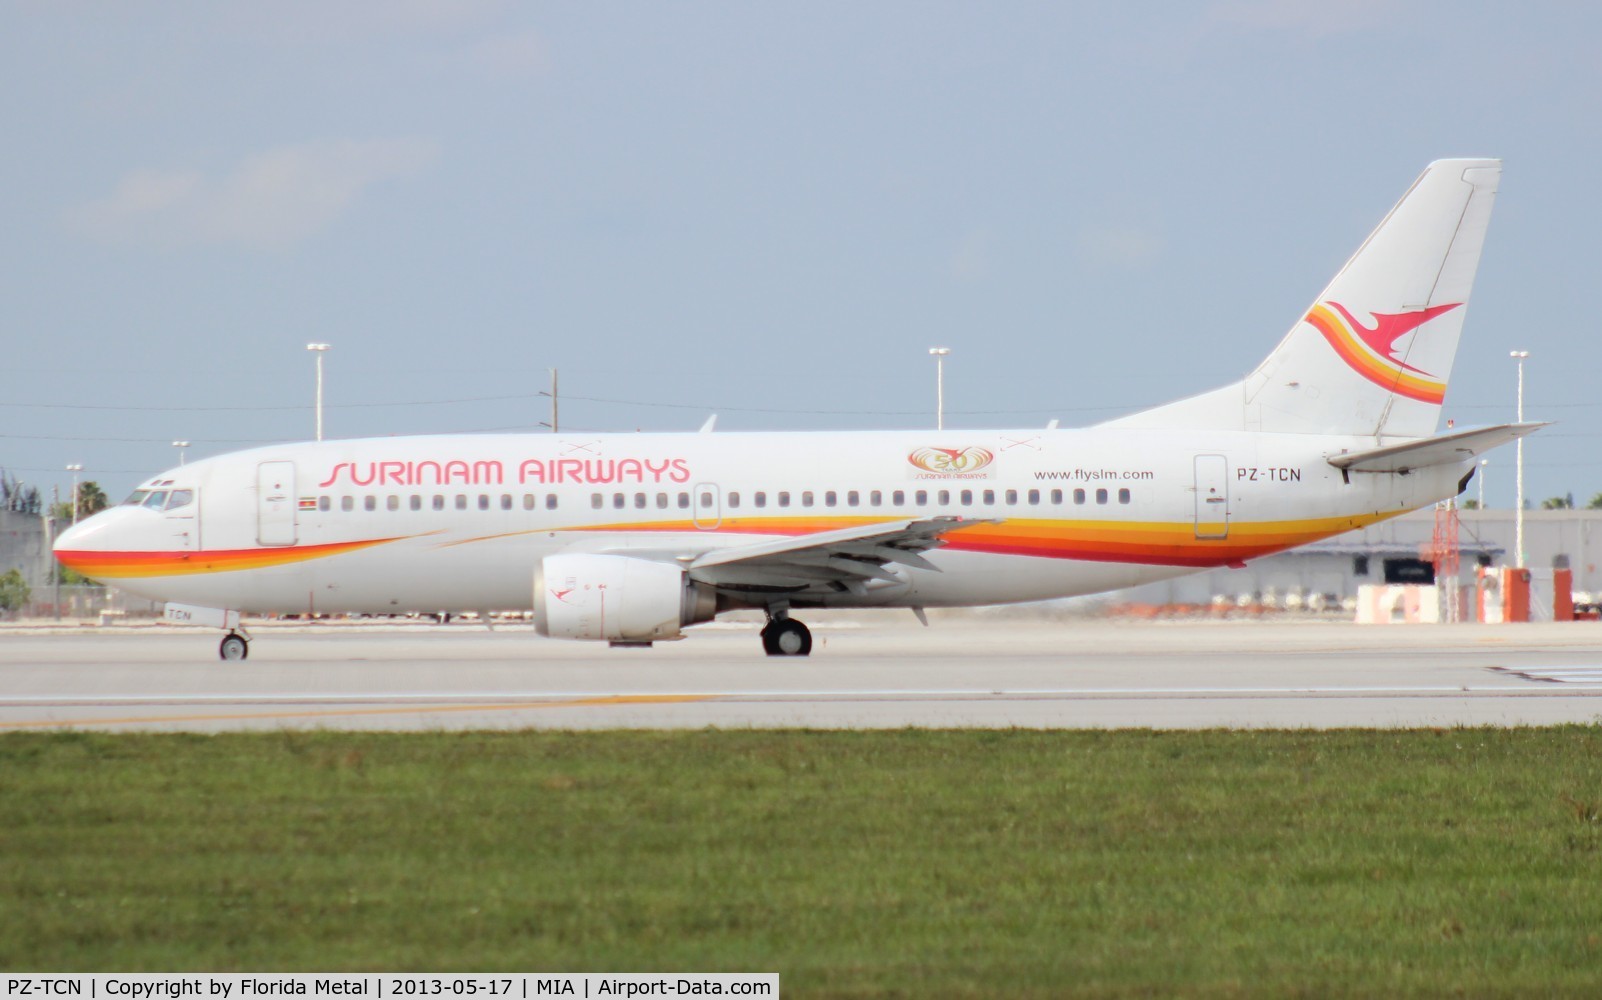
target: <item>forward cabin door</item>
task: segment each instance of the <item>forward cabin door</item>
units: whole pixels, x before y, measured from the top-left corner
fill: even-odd
[[[1194,461],[1195,483],[1195,536],[1199,539],[1222,539],[1228,537],[1229,515],[1227,469],[1227,458],[1221,455],[1197,455]]]
[[[258,466],[257,490],[258,494],[258,544],[266,546],[281,546],[294,545],[297,540],[297,502],[295,492],[295,471],[293,461],[262,462]]]

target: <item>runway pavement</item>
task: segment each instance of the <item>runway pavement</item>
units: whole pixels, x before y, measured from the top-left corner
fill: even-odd
[[[775,659],[760,655],[754,624],[717,624],[694,629],[688,640],[635,650],[540,639],[528,627],[335,625],[257,627],[250,660],[225,664],[215,657],[219,632],[161,627],[0,628],[0,732],[51,728],[204,731],[297,728],[421,730],[482,728],[905,727],[1291,727],[1519,725],[1602,721],[1602,626],[1592,623],[1503,626],[1358,626],[1341,623],[1137,623],[1093,620],[937,619],[930,629],[889,615],[814,624],[816,647],[810,659]]]

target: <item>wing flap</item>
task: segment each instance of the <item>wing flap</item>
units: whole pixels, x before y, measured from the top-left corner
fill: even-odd
[[[711,550],[686,563],[691,578],[717,586],[783,585],[833,583],[856,587],[867,581],[898,582],[900,578],[888,568],[892,564],[934,571],[939,569],[920,553],[944,544],[944,534],[995,521],[943,516],[930,518],[894,520]]]

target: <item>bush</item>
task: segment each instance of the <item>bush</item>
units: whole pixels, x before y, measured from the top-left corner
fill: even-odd
[[[30,599],[31,590],[18,569],[14,568],[0,575],[0,611],[7,612],[21,608]]]

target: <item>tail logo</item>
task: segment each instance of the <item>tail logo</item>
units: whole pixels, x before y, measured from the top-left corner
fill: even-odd
[[[1462,303],[1450,303],[1410,312],[1394,314],[1372,313],[1373,327],[1365,326],[1342,305],[1332,300],[1316,304],[1306,317],[1306,321],[1320,332],[1337,354],[1356,372],[1375,384],[1405,397],[1437,405],[1443,402],[1446,383],[1430,373],[1409,364],[1397,355],[1396,341],[1439,315],[1459,307]]]

